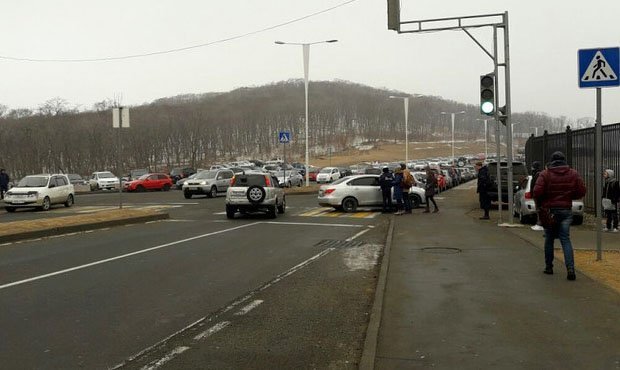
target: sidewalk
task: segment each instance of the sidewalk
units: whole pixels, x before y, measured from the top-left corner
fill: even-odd
[[[542,233],[525,228],[517,229],[497,227],[497,220],[485,221],[478,220],[476,191],[466,185],[441,194],[444,199],[438,201],[441,211],[436,214],[421,214],[419,210],[412,215],[394,217],[393,237],[386,247],[386,256],[379,281],[378,296],[369,327],[370,335],[374,320],[378,327],[375,348],[367,352],[369,337],[364,353],[374,352],[374,369],[485,369],[489,368],[508,369],[620,369],[620,294],[583,274],[577,265],[577,281],[567,281],[562,261],[555,260],[555,275],[549,276],[542,273],[544,267]],[[593,246],[594,234],[573,228],[571,232],[575,248]],[[604,235],[605,249],[613,242],[612,235]],[[363,358],[361,368],[372,368],[372,361],[366,363]],[[382,277],[385,282],[385,291],[381,285]],[[497,218],[495,210],[490,216]]]

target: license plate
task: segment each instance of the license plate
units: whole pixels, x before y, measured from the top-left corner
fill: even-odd
[[[198,190],[198,187],[191,187],[188,189],[193,190]]]
[[[22,204],[26,202],[19,200],[15,200],[11,203],[16,204]]]

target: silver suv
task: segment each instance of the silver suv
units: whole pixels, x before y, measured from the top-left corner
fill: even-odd
[[[43,174],[39,175],[30,175],[21,179],[18,184],[7,192],[4,199],[5,208],[7,212],[13,212],[18,208],[36,208],[46,211],[50,209],[52,204],[63,204],[67,207],[71,207],[74,203],[74,187],[65,174]]]
[[[215,198],[218,193],[222,193],[227,190],[234,175],[232,170],[228,169],[218,169],[216,170],[207,170],[197,173],[195,177],[187,180],[183,183],[182,188],[185,198],[189,199],[194,195],[206,195],[211,198]]]
[[[226,194],[226,214],[228,219],[233,219],[237,211],[243,214],[254,212],[265,212],[270,218],[277,218],[277,213],[284,214],[286,206],[284,190],[280,187],[276,177],[268,173],[252,173],[246,174],[235,175]]]

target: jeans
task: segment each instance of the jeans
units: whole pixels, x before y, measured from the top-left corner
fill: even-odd
[[[546,267],[553,267],[554,251],[554,242],[555,238],[559,238],[563,251],[566,268],[574,268],[574,258],[572,244],[570,238],[570,226],[572,222],[572,211],[569,209],[550,209],[551,213],[555,221],[555,225],[550,228],[545,227],[545,242],[544,246],[545,260]]]
[[[406,190],[408,191],[403,190],[403,196],[404,204],[404,208],[406,212],[411,212],[412,210],[412,202],[409,196],[409,189]]]
[[[617,229],[618,227],[618,213],[617,209],[615,210],[606,210],[604,211],[606,218],[606,228],[610,230],[613,228]]]

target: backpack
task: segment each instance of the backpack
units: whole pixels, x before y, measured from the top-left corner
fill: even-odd
[[[412,174],[410,173],[412,172],[406,171],[408,172],[404,172],[404,176],[402,181],[402,185],[407,188],[409,188],[413,186],[414,179]]]

